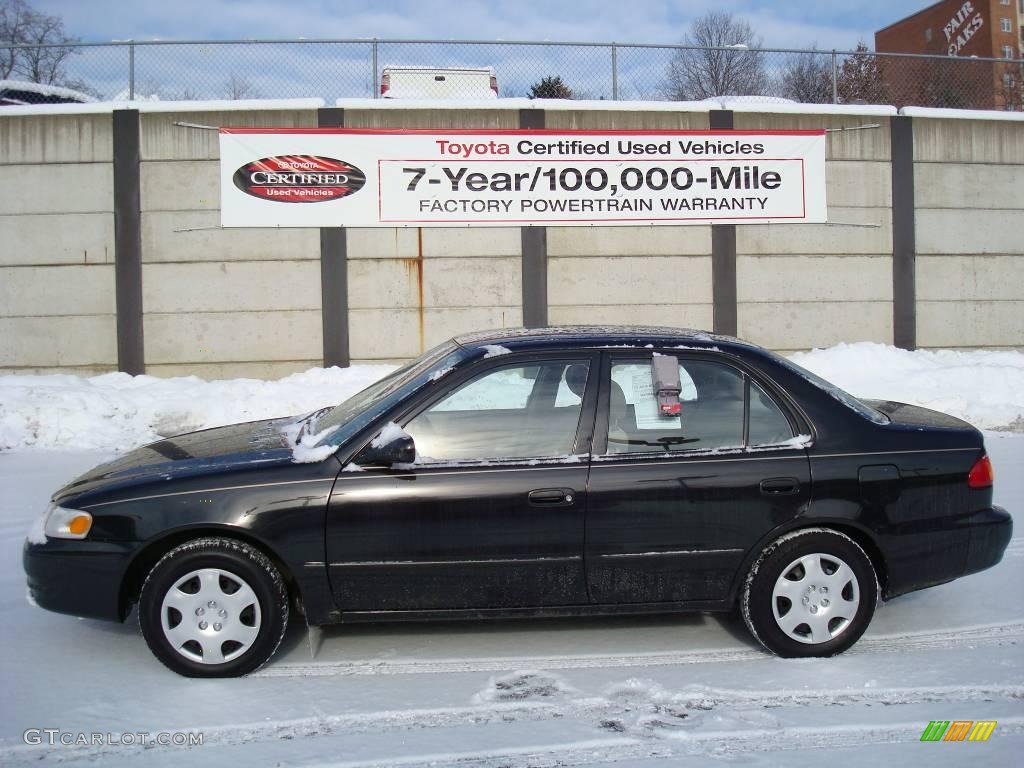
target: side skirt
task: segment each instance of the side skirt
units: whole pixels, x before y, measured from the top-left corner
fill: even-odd
[[[731,610],[732,604],[728,601],[690,601],[651,603],[528,607],[520,608],[429,610],[407,611],[357,611],[341,612],[340,623],[450,621],[492,619],[576,617],[599,616],[661,614],[687,612],[721,612]]]

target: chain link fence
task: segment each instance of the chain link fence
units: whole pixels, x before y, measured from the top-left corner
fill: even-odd
[[[633,100],[695,100],[732,95],[767,101],[786,99],[806,103],[869,103],[958,108],[1021,110],[1024,105],[1024,60],[881,54],[862,51],[720,48],[602,43],[387,40],[298,40],[274,41],[121,42],[48,46],[0,46],[0,80],[32,80],[73,89],[101,100],[188,100],[319,97],[330,103],[344,97],[379,98],[382,75],[390,67],[489,68],[496,78],[499,97],[529,97],[544,78],[559,78],[556,95],[578,99]],[[416,96],[452,98],[477,96],[479,91],[461,93],[449,86],[432,94],[429,81]],[[7,102],[46,100],[44,88],[38,97],[7,94]]]

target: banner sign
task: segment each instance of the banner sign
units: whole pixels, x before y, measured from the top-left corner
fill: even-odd
[[[792,222],[825,223],[825,131],[663,131],[252,129],[223,128],[220,132],[222,225],[226,227],[429,227],[563,225],[598,226]]]

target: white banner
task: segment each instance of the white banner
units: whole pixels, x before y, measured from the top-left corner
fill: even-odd
[[[598,226],[792,222],[825,223],[825,131],[566,131],[544,130],[496,131],[456,130],[224,129],[220,131],[222,225],[226,227],[326,227],[594,225]]]

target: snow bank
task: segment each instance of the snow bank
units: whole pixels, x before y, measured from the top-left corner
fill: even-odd
[[[982,429],[1024,431],[1024,353],[1008,351],[903,350],[877,343],[861,342],[790,355],[791,360],[860,398],[894,400],[938,410],[963,419]]]
[[[196,377],[162,378],[114,373],[89,378],[67,375],[0,375],[0,450],[22,448],[127,450],[167,436],[193,430],[239,422],[301,414],[336,404],[393,370],[392,366],[376,365],[310,370],[273,381],[249,379],[206,381]]]
[[[0,451],[23,448],[125,450],[174,434],[231,423],[306,413],[341,401],[393,370],[389,365],[310,370],[275,381],[247,379],[205,381],[196,377],[165,379],[114,373],[88,378],[66,375],[0,375]],[[855,343],[795,354],[791,359],[859,397],[902,401],[935,409],[966,419],[980,428],[1024,432],[1024,353],[1004,351],[906,351],[875,343]],[[317,436],[296,437],[300,461],[313,459],[302,450]],[[468,398],[472,387],[461,393]]]

